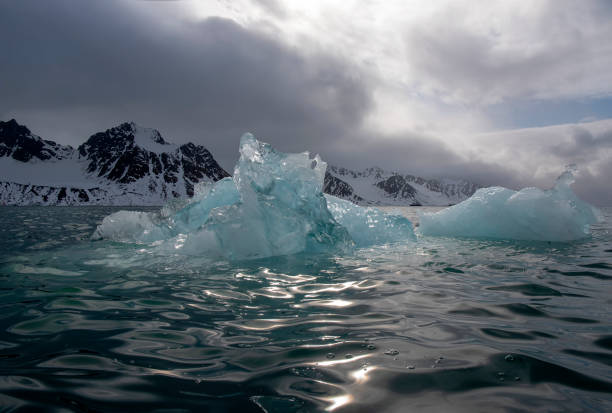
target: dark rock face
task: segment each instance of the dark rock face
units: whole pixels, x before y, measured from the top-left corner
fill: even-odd
[[[9,182],[0,182],[0,205],[88,205],[108,201],[109,197],[108,192],[100,188],[90,188],[86,189],[80,188],[28,185],[20,184]]]
[[[378,167],[372,167],[365,169],[362,171],[355,171],[351,170],[341,167],[337,167],[332,165],[328,165],[328,169],[333,175],[338,176],[345,176],[355,178],[364,178],[373,177],[376,179],[382,179],[385,174],[384,170]]]
[[[443,179],[444,180],[428,179],[412,175],[404,175],[393,172],[387,172],[377,167],[368,168],[360,171],[355,171],[340,167],[329,165],[325,176],[325,192],[361,204],[379,204],[410,205],[414,206],[423,205],[447,205],[456,203],[468,198],[480,187],[468,181]],[[364,196],[355,191],[351,183],[356,185],[359,181],[358,189],[364,190],[369,184],[380,190],[379,195],[374,192],[367,190],[368,196]],[[374,196],[374,200],[367,197]]]
[[[408,184],[406,179],[400,175],[392,175],[392,176],[380,182],[376,183],[376,186],[384,191],[391,197],[396,198],[409,199],[413,200],[409,205],[421,205],[415,199],[417,192],[415,188]]]
[[[48,140],[44,140],[37,136],[32,134],[28,128],[19,124],[13,119],[7,122],[0,121],[0,157],[9,156],[16,160],[23,162],[27,162],[34,158],[41,160],[58,159],[66,158],[72,154],[73,148],[69,146],[63,146]]]
[[[104,177],[112,181],[123,183],[133,182],[142,178],[150,172],[149,164],[160,165],[156,154],[145,150],[135,144],[136,125],[129,123],[124,123],[116,127],[93,135],[83,144],[78,149],[80,156],[89,160],[87,172],[95,174],[99,177]],[[157,131],[157,136],[151,136],[153,142],[156,138],[161,145],[168,145]]]
[[[85,191],[85,188],[26,185],[22,188],[13,183],[0,187],[0,191],[10,191],[12,195],[28,203],[47,203],[47,198],[59,204],[124,202],[116,200],[125,194],[126,202],[138,202],[138,198],[148,203],[157,198],[161,204],[170,198],[193,196],[195,184],[205,181],[215,181],[230,176],[215,160],[210,152],[202,146],[189,143],[180,146],[167,143],[157,130],[139,127],[133,123],[126,123],[93,135],[76,150],[69,146],[63,146],[51,141],[43,140],[15,121],[0,122],[0,157],[8,156],[25,163],[35,160],[46,161],[57,161],[71,157],[71,165],[81,164],[87,175],[82,177],[84,182],[90,181],[92,186],[105,188],[97,191],[100,196],[92,196],[91,192],[74,193],[70,191]],[[42,200],[34,200],[39,192]],[[51,162],[49,168],[57,167]],[[74,174],[83,174],[75,169]],[[13,202],[7,199],[2,202]]]
[[[332,195],[344,199],[350,200],[354,202],[364,202],[365,200],[361,197],[355,194],[352,186],[347,183],[339,178],[332,175],[327,170],[325,174],[324,181],[323,192],[327,194]]]
[[[83,144],[78,148],[79,154],[89,160],[87,171],[109,180],[125,184],[137,181],[148,176],[160,176],[167,184],[175,184],[184,177],[186,193],[192,197],[194,184],[199,182],[206,178],[216,181],[229,175],[214,159],[208,150],[201,146],[190,143],[181,146],[177,148],[166,142],[156,130],[141,128],[132,123],[124,123],[117,127],[93,135]],[[136,134],[144,135],[144,139],[148,139],[158,147],[162,152],[152,151],[140,146],[135,138]]]
[[[206,177],[214,181],[217,181],[231,175],[218,165],[209,151],[203,147],[190,143],[180,146],[179,151],[182,154],[181,163],[185,179],[186,191],[189,196],[193,196],[193,185]]]

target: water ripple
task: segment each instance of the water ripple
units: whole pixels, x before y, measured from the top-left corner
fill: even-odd
[[[612,272],[610,227],[596,227],[592,239],[568,245],[445,239],[421,239],[417,245],[397,245],[364,249],[347,256],[303,255],[233,263],[208,261],[203,257],[158,256],[144,247],[89,241],[88,236],[109,208],[67,208],[61,209],[7,208],[0,217],[2,232],[0,263],[0,361],[0,400],[9,410],[134,411],[322,411],[612,411],[612,325],[609,294]],[[20,228],[7,224],[16,220],[24,223]]]

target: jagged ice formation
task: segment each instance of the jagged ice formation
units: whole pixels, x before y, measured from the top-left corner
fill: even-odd
[[[94,238],[101,238],[119,241],[153,243],[162,249],[237,259],[254,258],[309,252],[346,252],[356,247],[415,239],[411,222],[404,217],[389,215],[373,208],[363,208],[331,196],[323,196],[323,183],[327,165],[317,156],[313,158],[307,153],[287,154],[274,150],[270,145],[258,141],[250,134],[244,134],[240,144],[240,158],[235,168],[233,176],[202,187],[199,194],[186,205],[178,208],[169,206],[157,214],[128,211],[121,211],[105,218],[94,234]]]

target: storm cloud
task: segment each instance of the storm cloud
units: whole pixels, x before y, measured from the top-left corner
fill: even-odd
[[[332,7],[325,2],[291,3],[278,0],[202,1],[151,1],[129,2],[110,0],[84,3],[76,0],[0,2],[0,45],[4,53],[0,65],[0,120],[15,118],[42,137],[77,146],[94,133],[127,121],[159,129],[168,140],[178,143],[190,141],[206,145],[225,168],[232,170],[240,136],[247,131],[285,151],[313,151],[331,163],[352,168],[380,167],[430,177],[467,178],[483,185],[502,185],[514,188],[531,185],[550,187],[566,163],[578,163],[582,171],[575,190],[593,203],[612,204],[612,145],[612,112],[612,50],[610,46],[612,7],[602,1],[538,1],[524,5],[496,0],[475,9],[470,2],[437,0],[426,7],[417,1],[362,2]]]
[[[1,3],[0,36],[8,45],[9,59],[1,66],[0,75],[2,79],[0,113],[4,118],[14,115],[20,121],[74,144],[80,143],[90,134],[127,119],[144,125],[159,128],[172,139],[198,141],[210,147],[217,156],[229,163],[235,159],[238,139],[246,130],[265,137],[284,150],[322,150],[325,142],[348,133],[357,126],[370,105],[370,96],[357,71],[344,62],[325,54],[303,57],[297,51],[260,33],[250,31],[227,19],[211,18],[176,29],[155,25],[116,2],[96,2],[80,8],[75,1]],[[61,119],[55,127],[46,125],[54,118]],[[87,135],[77,136],[68,135],[86,131]]]

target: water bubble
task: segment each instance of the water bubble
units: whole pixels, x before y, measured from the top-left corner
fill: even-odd
[[[335,354],[332,352],[328,353],[327,352],[326,358],[329,359],[333,359],[335,358]]]
[[[514,378],[515,381],[520,381],[521,380],[520,377],[516,376]]]
[[[383,353],[386,355],[390,355],[394,356],[400,353],[399,352],[399,351],[395,349],[391,348],[389,349],[388,349]]]
[[[416,368],[415,367],[414,365],[408,365],[407,368],[408,369],[412,370]]]
[[[375,350],[376,348],[377,347],[373,344],[369,344],[368,346],[367,344],[367,349],[370,350]]]
[[[515,360],[514,356],[512,354],[508,354],[504,357],[505,361],[506,361],[510,362]]]
[[[353,357],[353,355],[349,353],[345,355],[345,358],[348,359],[352,359]]]

